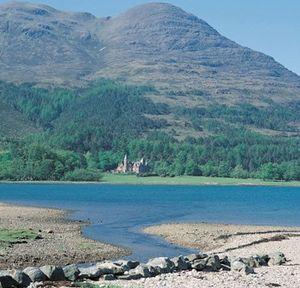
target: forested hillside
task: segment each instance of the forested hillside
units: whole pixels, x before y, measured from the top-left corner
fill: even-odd
[[[11,2],[0,5],[0,133],[0,179],[21,180],[99,180],[102,172],[114,169],[126,153],[132,161],[144,156],[149,162],[151,175],[196,175],[287,180],[299,179],[300,143],[300,77],[277,62],[272,57],[242,46],[223,36],[206,22],[170,4],[154,3],[138,6],[115,17],[98,18],[88,13],[75,13],[60,11],[48,6],[22,2]]]
[[[269,136],[253,132],[253,127],[298,132],[291,123],[299,121],[299,110],[296,104],[287,108],[271,103],[269,109],[258,109],[250,105],[238,105],[230,107],[219,105],[200,109],[176,107],[152,102],[147,95],[155,92],[155,88],[148,86],[136,86],[120,84],[113,81],[103,79],[92,83],[89,87],[74,90],[59,88],[38,88],[32,84],[13,85],[2,82],[0,86],[0,100],[35,126],[40,128],[20,139],[11,135],[1,136],[0,169],[0,180],[99,180],[102,172],[114,169],[126,153],[132,161],[144,157],[149,161],[151,175],[171,176],[182,175],[196,175],[247,178],[252,177],[266,179],[291,180],[300,180],[300,137]],[[170,127],[167,121],[162,119],[173,113],[184,118],[189,129],[202,133],[202,137],[189,136],[182,139],[176,136],[176,131],[166,133]]]

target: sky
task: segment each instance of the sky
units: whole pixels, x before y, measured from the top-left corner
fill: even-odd
[[[69,11],[91,12],[93,14],[100,17],[109,16],[114,16],[128,9],[137,5],[149,2],[166,2],[176,5],[206,21],[223,35],[240,44],[269,55],[292,71],[300,75],[300,0],[168,0],[164,1],[142,0],[31,0],[28,2],[44,3],[52,6],[58,9]],[[8,1],[0,0],[0,4]]]

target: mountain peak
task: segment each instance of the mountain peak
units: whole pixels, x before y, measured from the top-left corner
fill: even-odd
[[[148,50],[157,53],[157,51],[195,51],[213,46],[234,47],[236,44],[222,36],[206,22],[191,14],[173,5],[165,3],[149,3],[135,7],[120,15],[111,19],[104,30],[103,37],[106,41],[115,47],[123,46],[126,49],[131,50],[133,44],[141,49],[142,54]]]
[[[137,17],[140,13],[145,14],[157,14],[162,13],[173,14],[189,14],[182,9],[172,4],[166,3],[160,2],[162,3],[156,2],[152,2],[144,4],[138,5],[130,9],[123,13],[124,14],[136,14]]]
[[[166,3],[150,3],[137,6],[115,17],[99,19],[88,13],[70,13],[59,11],[49,6],[24,2],[10,2],[0,6],[0,31],[0,79],[14,81],[35,81],[40,82],[81,84],[99,77],[120,78],[131,82],[148,83],[168,90],[171,85],[173,90],[198,90],[211,99],[219,99],[223,102],[237,102],[246,97],[257,100],[268,96],[278,102],[282,100],[281,94],[287,99],[299,98],[299,77],[286,69],[269,56],[241,46],[223,36],[203,20],[173,5]],[[167,97],[167,102],[172,101]]]
[[[56,13],[59,11],[54,8],[50,6],[42,4],[38,4],[34,3],[17,1],[9,1],[9,2],[2,4],[0,4],[0,10],[5,11],[9,11],[13,13],[18,13],[18,12],[35,15],[36,16],[48,16],[54,13]]]
[[[164,24],[167,24],[168,21],[172,21],[173,23],[177,22],[177,24],[185,24],[183,22],[197,23],[198,24],[200,23],[205,26],[210,28],[212,31],[217,32],[204,21],[178,7],[168,3],[158,3],[150,3],[139,5],[130,9],[118,16],[113,19],[122,22],[125,24],[128,22],[134,23],[138,22],[143,23],[150,23],[154,21]],[[155,22],[151,24],[156,24]]]

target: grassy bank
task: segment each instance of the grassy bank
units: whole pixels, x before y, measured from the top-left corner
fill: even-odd
[[[157,177],[159,176],[151,177],[138,177],[134,175],[111,174],[107,173],[108,174],[104,174],[102,181],[103,182],[111,184],[121,184],[144,185],[256,185],[289,186],[300,186],[300,181],[283,182],[279,181],[266,181],[259,179],[243,179],[231,178],[209,177],[189,176],[167,177]]]
[[[38,235],[38,234],[30,230],[14,230],[4,229],[0,229],[0,250],[9,247],[13,246],[15,244],[21,243],[25,243],[28,241],[37,239]]]
[[[191,176],[163,177],[158,176],[148,177],[138,177],[135,175],[129,175],[117,174],[105,173],[102,178],[100,182],[84,181],[16,181],[0,181],[0,184],[21,184],[19,183],[28,184],[96,184],[112,184],[119,185],[123,184],[134,185],[198,185],[230,185],[269,186],[287,186],[300,187],[300,181],[266,181],[259,179],[245,179],[231,178],[213,177]]]
[[[82,234],[82,228],[87,223],[70,220],[66,218],[68,212],[63,210],[33,207],[10,205],[0,203],[0,270],[11,269],[23,269],[27,267],[50,265],[63,266],[72,263],[94,263],[106,259],[117,259],[130,254],[129,250],[124,248],[96,241],[86,238]]]

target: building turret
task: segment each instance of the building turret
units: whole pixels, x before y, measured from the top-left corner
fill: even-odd
[[[144,173],[148,171],[148,164],[143,157],[140,161],[134,162],[129,162],[127,154],[126,154],[123,159],[122,163],[119,164],[115,171],[115,172],[120,173],[133,173],[140,174]]]
[[[128,172],[128,157],[126,153],[125,155],[123,164],[124,166],[123,165],[124,173]]]

